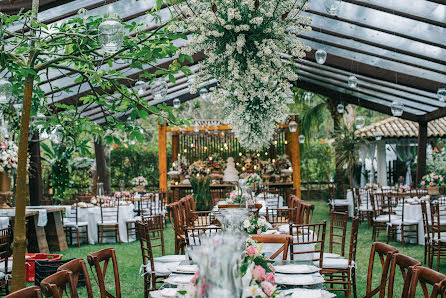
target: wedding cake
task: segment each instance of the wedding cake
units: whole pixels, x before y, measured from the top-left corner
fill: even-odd
[[[230,156],[227,160],[227,166],[225,170],[224,169],[224,174],[223,181],[225,182],[232,183],[236,183],[238,180],[238,172],[235,167],[234,159],[231,157]]]

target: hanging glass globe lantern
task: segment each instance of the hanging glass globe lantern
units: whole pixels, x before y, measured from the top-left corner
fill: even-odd
[[[349,87],[354,89],[357,88],[358,82],[358,81],[357,77],[352,75],[348,79],[348,85]]]
[[[99,42],[104,52],[110,54],[116,53],[121,47],[123,42],[124,34],[123,30],[123,26],[117,18],[107,18],[98,26],[99,38]]]
[[[305,142],[305,136],[303,135],[299,135],[299,142],[300,144],[304,144]]]
[[[437,92],[437,96],[439,100],[439,101],[444,102],[446,102],[446,88],[439,88]]]
[[[337,111],[339,114],[343,114],[344,112],[344,105],[342,104],[338,104],[337,107]]]
[[[137,81],[135,84],[135,88],[137,92],[138,96],[142,96],[144,93],[146,89],[146,83],[143,81]]]
[[[376,141],[380,141],[382,138],[382,133],[380,131],[376,130],[375,133],[375,139]]]
[[[194,132],[197,133],[199,132],[199,127],[198,123],[195,123],[193,126]]]
[[[293,120],[289,122],[288,127],[290,132],[296,132],[298,127],[298,126],[296,122],[296,121]]]
[[[326,51],[322,49],[318,49],[315,53],[315,58],[317,63],[320,64],[324,64],[326,61],[327,55]]]
[[[56,126],[51,133],[50,137],[53,143],[54,143],[57,145],[58,145],[62,142],[63,138],[63,130],[61,125],[56,125]]]
[[[341,8],[341,6],[342,0],[325,0],[324,3],[327,13],[333,16],[337,16]]]
[[[180,108],[181,104],[181,101],[177,98],[173,100],[173,107],[177,109]]]
[[[402,115],[404,111],[404,104],[400,101],[394,101],[391,105],[391,111],[393,115],[393,116],[398,117],[402,116]]]
[[[38,127],[39,133],[39,139],[41,140],[45,140],[49,138],[49,136],[47,132],[43,127],[44,126],[39,125]],[[32,135],[30,135],[31,140],[32,139]]]
[[[364,127],[365,123],[365,118],[362,116],[358,116],[357,118],[356,116],[355,122],[356,128],[360,129]]]
[[[192,76],[189,76],[187,81],[187,85],[189,89],[190,90],[195,80],[195,75],[190,75]]]
[[[2,116],[1,121],[0,132],[4,140],[8,140],[9,138],[9,126],[7,120],[6,122]]]
[[[199,94],[201,99],[204,100],[208,100],[209,98],[209,93],[207,89],[206,88],[202,88],[201,90],[200,88]]]
[[[167,95],[168,90],[168,86],[166,81],[162,79],[157,79],[152,83],[151,88],[151,92],[155,100],[160,100],[164,99]]]
[[[17,104],[13,104],[14,109],[17,115],[17,117],[20,117],[21,112],[22,108],[22,103],[15,103]]]
[[[80,9],[79,9],[77,13],[79,17],[84,19],[86,18],[87,10],[88,9],[82,8]]]
[[[9,81],[4,78],[1,78],[0,81],[0,104],[4,104],[9,103],[10,100],[12,96],[12,85]]]

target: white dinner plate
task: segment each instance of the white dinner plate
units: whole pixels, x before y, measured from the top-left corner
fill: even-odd
[[[170,275],[168,278],[163,280],[164,283],[168,283],[172,285],[186,285],[190,283],[190,281],[193,277],[190,275]]]
[[[310,298],[329,298],[336,297],[336,295],[325,290],[317,289],[309,289],[297,288],[295,289],[291,289],[283,291],[280,292],[286,295],[287,295],[291,294],[292,295],[287,297],[296,298],[303,298],[301,297]]]
[[[277,273],[294,274],[302,274],[313,273],[317,272],[321,269],[313,265],[307,265],[291,264],[287,264],[285,265],[278,265],[274,266],[275,269]]]
[[[289,274],[285,275],[286,274],[276,274],[275,279],[276,283],[279,284],[293,286],[307,286],[319,284],[324,283],[324,279],[320,274],[306,275],[293,274],[293,275]]]

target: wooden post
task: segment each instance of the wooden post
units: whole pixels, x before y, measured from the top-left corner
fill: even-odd
[[[299,126],[296,131],[297,132],[290,132],[290,140],[291,160],[293,172],[293,186],[296,190],[296,196],[300,199],[302,199],[301,192],[301,184],[300,161],[300,155],[299,132]],[[295,120],[298,124],[298,116],[296,115],[292,115],[290,121]]]
[[[178,160],[179,148],[179,135],[177,134],[172,134],[172,161],[176,161]]]
[[[285,133],[285,141],[286,139],[285,150],[286,154],[290,160],[292,159],[291,152],[291,134],[288,129],[287,129]]]
[[[99,141],[94,143],[95,147],[96,168],[96,172],[98,177],[98,182],[99,182],[103,183],[104,187],[104,192],[106,193],[110,193],[110,188],[108,184],[106,169],[105,155],[104,146],[101,139],[100,143]]]
[[[33,136],[31,141],[28,145],[28,149],[30,153],[30,167],[29,184],[30,206],[37,206],[41,205],[41,201],[43,198],[43,193],[42,170],[41,166],[40,145],[39,134],[37,131]]]
[[[158,127],[159,129],[159,133],[158,137],[159,141],[159,190],[161,192],[167,192],[167,126],[168,125],[159,123]]]
[[[419,125],[418,141],[417,158],[417,170],[416,181],[417,185],[420,183],[423,176],[426,175],[426,160],[427,138],[427,126],[428,126],[427,122],[420,122]]]

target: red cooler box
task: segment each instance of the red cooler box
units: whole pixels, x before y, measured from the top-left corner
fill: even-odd
[[[35,261],[38,260],[54,261],[58,261],[62,259],[63,255],[59,254],[53,254],[37,253],[33,253],[31,254],[26,254],[25,259],[26,265],[26,281],[29,282],[34,282],[35,280]]]

